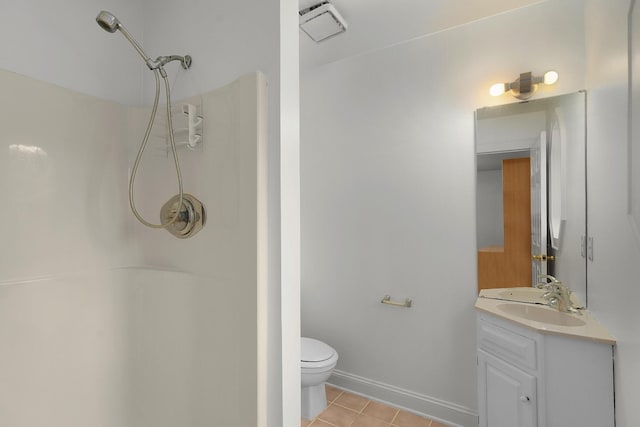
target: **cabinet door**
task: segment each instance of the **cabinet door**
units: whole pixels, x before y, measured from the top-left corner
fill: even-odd
[[[536,381],[535,377],[481,350],[478,350],[478,387],[480,427],[537,427]]]

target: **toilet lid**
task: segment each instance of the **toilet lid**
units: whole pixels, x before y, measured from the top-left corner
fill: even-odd
[[[336,353],[335,350],[328,345],[320,341],[311,338],[301,337],[301,362],[318,362],[326,360],[332,357]]]

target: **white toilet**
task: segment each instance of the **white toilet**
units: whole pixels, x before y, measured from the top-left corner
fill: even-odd
[[[302,417],[308,420],[312,419],[326,408],[325,382],[330,376],[338,360],[338,354],[332,347],[318,340],[310,338],[301,337],[301,413]]]

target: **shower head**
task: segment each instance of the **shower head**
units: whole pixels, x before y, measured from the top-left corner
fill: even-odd
[[[161,56],[154,60],[153,60],[145,53],[140,45],[113,14],[107,11],[102,11],[96,16],[96,21],[101,28],[110,33],[115,33],[118,29],[123,35],[133,46],[143,59],[149,69],[153,71],[158,70],[163,77],[166,77],[166,73],[163,67],[166,63],[176,60],[180,62],[182,66],[185,70],[191,67],[192,60],[189,55],[181,56],[175,55],[165,56]]]
[[[96,16],[96,21],[101,28],[110,33],[115,33],[118,29],[133,46],[143,59],[150,69],[154,69],[158,67],[152,67],[153,62],[145,52],[144,52],[139,44],[131,35],[117,18],[111,13],[106,11],[102,11]]]
[[[106,11],[101,11],[96,18],[96,22],[106,31],[110,33],[114,33],[121,25],[120,21],[112,14]]]

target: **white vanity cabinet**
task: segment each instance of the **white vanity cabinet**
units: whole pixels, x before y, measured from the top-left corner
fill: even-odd
[[[545,333],[482,311],[477,311],[477,340],[478,386],[480,427],[614,427],[613,354],[612,344],[591,339]]]

